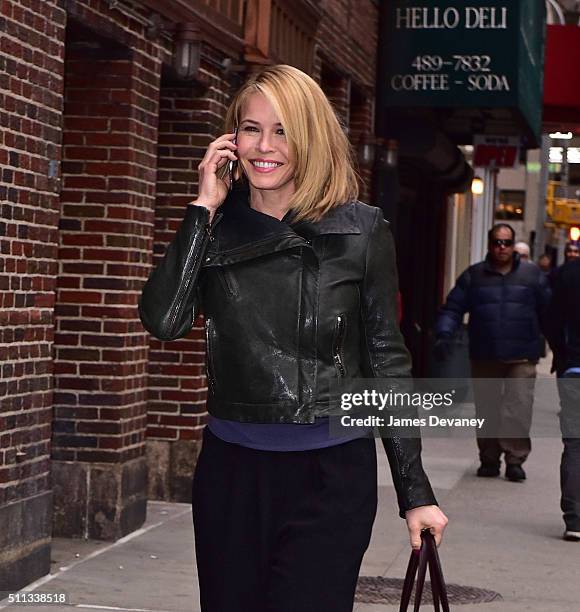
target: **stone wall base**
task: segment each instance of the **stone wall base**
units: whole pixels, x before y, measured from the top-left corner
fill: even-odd
[[[171,441],[152,439],[147,441],[147,458],[149,470],[149,486],[148,495],[149,499],[176,502],[190,503],[192,498],[191,490],[193,474],[201,448],[201,440],[183,440]]]
[[[52,497],[51,491],[46,491],[38,495],[10,503],[0,508],[0,544],[0,591],[16,591],[50,572]]]
[[[52,461],[52,482],[54,497],[53,535],[61,537],[81,537],[79,538],[113,541],[141,527],[146,517],[147,489],[147,459],[143,456],[123,464],[116,464]]]

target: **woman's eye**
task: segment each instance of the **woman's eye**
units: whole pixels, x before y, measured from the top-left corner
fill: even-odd
[[[284,129],[280,128],[278,131],[279,134],[283,136],[285,135]]]
[[[246,126],[242,129],[245,131],[252,131],[258,129],[253,126]]]

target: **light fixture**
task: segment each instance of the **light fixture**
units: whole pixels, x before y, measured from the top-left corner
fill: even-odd
[[[389,168],[395,168],[398,163],[398,141],[393,139],[388,139],[386,143],[386,148],[385,165]]]
[[[357,147],[357,155],[360,166],[368,169],[372,169],[376,161],[382,166],[392,169],[397,167],[398,161],[398,144],[397,140],[371,136],[369,133],[363,133],[360,138]]]
[[[471,191],[473,195],[482,195],[484,191],[484,181],[479,176],[475,176],[472,181],[471,187]]]
[[[574,242],[578,242],[580,239],[580,227],[576,226],[572,226],[574,227],[571,227],[569,232],[570,240]]]
[[[182,80],[191,80],[196,77],[200,66],[200,57],[201,53],[200,46],[200,33],[199,29],[194,23],[181,23],[177,24],[174,36],[173,68],[177,77]]]
[[[368,132],[364,132],[360,137],[357,147],[357,155],[360,166],[368,169],[372,168],[375,156],[375,140]]]
[[[550,132],[549,137],[553,139],[568,140],[573,138],[573,136],[572,132],[563,133],[558,131],[559,132],[551,133]]]
[[[237,73],[244,72],[248,70],[248,65],[244,64],[235,64],[231,58],[227,57],[222,60],[222,61],[219,65],[223,71],[224,75],[228,75],[231,73]]]

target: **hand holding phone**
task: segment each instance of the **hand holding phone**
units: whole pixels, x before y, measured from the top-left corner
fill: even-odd
[[[235,162],[231,159],[228,163],[229,185],[229,190],[232,190],[234,181],[234,175],[233,171]],[[237,140],[238,128],[236,125],[234,132],[235,136],[232,142],[237,145]]]
[[[189,204],[201,205],[210,210],[210,219],[214,212],[222,205],[233,186],[233,175],[234,163],[239,161],[236,152],[237,129],[233,132],[223,134],[210,143],[203,158],[198,167],[199,184],[198,197]],[[229,185],[225,176],[228,172],[230,181]],[[224,175],[224,165],[226,171]],[[217,178],[219,173],[221,177]]]

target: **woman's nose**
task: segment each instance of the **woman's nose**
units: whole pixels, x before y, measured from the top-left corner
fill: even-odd
[[[258,144],[258,150],[261,151],[268,151],[272,150],[271,137],[269,134],[263,133],[262,134],[259,139]]]

